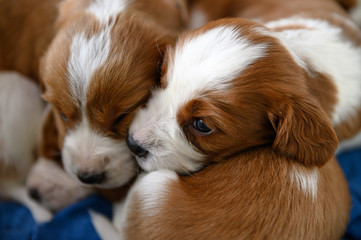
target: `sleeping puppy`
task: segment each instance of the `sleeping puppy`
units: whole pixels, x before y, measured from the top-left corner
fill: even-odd
[[[105,238],[117,236],[122,239],[179,239],[183,238],[192,239],[339,239],[345,230],[348,219],[350,200],[343,174],[333,156],[337,143],[337,136],[341,139],[350,137],[359,131],[357,115],[361,105],[361,75],[360,32],[339,5],[333,1],[314,1],[295,0],[286,2],[280,1],[240,1],[240,15],[258,19],[258,22],[239,18],[220,20],[183,35],[179,40],[175,48],[167,53],[162,73],[161,88],[155,90],[146,107],[138,111],[131,125],[127,142],[137,159],[138,164],[146,171],[154,171],[140,176],[124,202],[118,205],[114,224],[119,231],[110,236],[111,227],[98,215],[93,214],[93,222],[101,236]]]
[[[50,105],[48,105],[45,111],[41,124],[41,130],[39,131],[41,134],[38,152],[39,154],[39,158],[32,167],[29,173],[26,181],[26,185],[29,195],[34,199],[53,212],[56,212],[96,192],[94,188],[83,186],[69,176],[64,170],[61,160],[61,153],[58,142],[58,132],[54,123],[55,119],[54,118],[55,116]]]
[[[39,158],[32,167],[27,177],[26,185],[29,195],[47,209],[53,212],[57,212],[93,194],[99,194],[112,202],[123,199],[132,181],[115,189],[101,189],[81,184],[77,181],[69,176],[64,170],[61,158],[61,149],[59,148],[58,137],[58,130],[55,125],[55,114],[50,105],[48,105],[43,116],[41,124],[41,134],[38,152],[40,157]]]
[[[164,51],[169,44],[173,43],[178,33],[187,24],[187,11],[185,2],[180,0],[169,0],[147,1],[143,0],[123,1],[91,1],[85,0],[81,1],[65,0],[60,7],[60,15],[57,22],[57,33],[55,38],[42,61],[41,72],[45,86],[44,99],[51,104],[48,118],[44,123],[42,144],[44,151],[40,151],[41,160],[37,162],[28,178],[27,185],[32,196],[40,201],[51,209],[56,211],[88,195],[90,190],[79,184],[104,188],[116,188],[127,184],[137,173],[136,163],[125,143],[128,128],[136,110],[145,103],[150,94],[150,89],[159,82],[159,69]],[[54,174],[67,183],[63,184],[56,180],[50,180]],[[71,177],[71,179],[62,171],[63,167]]]

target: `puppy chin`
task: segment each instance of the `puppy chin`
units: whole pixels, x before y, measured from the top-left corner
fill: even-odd
[[[108,189],[115,188],[122,186],[126,184],[132,179],[136,176],[137,170],[137,166],[136,162],[131,156],[127,161],[116,159],[110,160],[117,162],[117,161],[121,162],[125,162],[118,167],[113,167],[115,168],[109,167],[106,171],[106,179],[103,183],[99,184],[95,184],[95,187]]]
[[[150,172],[162,169],[167,169],[175,171],[181,174],[186,174],[197,171],[203,167],[203,161],[194,161],[188,156],[180,154],[178,155],[166,155],[160,156],[153,154],[150,151],[146,157],[140,157],[136,156],[136,160],[140,168],[146,172]]]
[[[153,165],[152,160],[146,157],[136,157],[136,160],[138,165],[142,170],[146,172],[150,172],[156,170],[157,168]]]

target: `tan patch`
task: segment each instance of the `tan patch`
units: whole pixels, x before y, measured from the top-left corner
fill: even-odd
[[[154,20],[163,27],[167,30],[168,34],[173,36],[177,36],[180,31],[184,30],[189,20],[187,1],[185,0],[161,0],[157,1],[141,0],[132,1],[129,8],[149,15],[148,17]]]
[[[238,5],[234,8],[239,10],[237,14],[233,16],[259,20],[265,22],[277,20],[294,16],[306,18],[317,19],[326,21],[335,26],[340,28],[344,32],[345,38],[352,41],[357,46],[361,46],[361,35],[359,30],[355,24],[352,21],[350,17],[335,0],[321,0],[317,1],[311,0],[294,0],[290,1],[278,0],[259,0],[255,1],[251,0],[246,0],[244,1],[237,1]],[[344,6],[349,5],[347,0],[341,0],[337,2],[345,2]],[[279,32],[279,29],[275,30]]]
[[[194,1],[189,1],[189,7],[191,12],[195,10],[200,10],[206,14],[208,22],[209,21],[210,21],[222,18],[234,16],[235,15],[234,10],[235,12],[235,4],[239,1],[237,0],[221,0],[223,1],[215,0],[192,0]]]
[[[57,0],[51,0],[47,1],[37,0],[30,1],[22,0],[16,1],[4,1],[0,2],[0,33],[0,70],[14,70],[23,74],[39,82],[39,62],[40,58],[44,53],[54,35],[54,30],[53,26],[57,16]]]
[[[292,26],[288,26],[278,27],[272,28],[273,31],[280,32],[287,30],[299,30],[303,29],[302,30],[306,29],[309,30],[314,30],[314,28],[307,28],[306,26],[300,25],[290,25]]]

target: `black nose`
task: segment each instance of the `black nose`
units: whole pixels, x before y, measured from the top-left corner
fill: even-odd
[[[86,184],[98,184],[102,183],[105,179],[105,172],[99,173],[93,173],[83,172],[79,172],[77,175],[78,179],[82,182]]]
[[[143,148],[138,144],[137,143],[132,137],[128,135],[126,141],[127,144],[129,148],[136,156],[141,157],[146,157],[148,153],[148,151]]]
[[[28,190],[28,195],[33,199],[39,202],[41,201],[41,197],[38,190],[35,188],[31,188],[29,189]]]

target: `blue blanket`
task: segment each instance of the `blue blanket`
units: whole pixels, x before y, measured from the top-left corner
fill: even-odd
[[[92,209],[105,215],[111,218],[111,204],[99,196],[92,196],[84,200],[67,208],[56,214],[53,220],[47,223],[39,224],[35,223],[28,209],[16,203],[4,202],[0,202],[0,240],[6,240],[80,240],[84,239],[89,240],[100,240],[91,223],[88,210]],[[350,220],[344,240],[361,240],[361,149],[341,153],[338,158],[347,178],[352,196],[352,202],[353,202]]]

